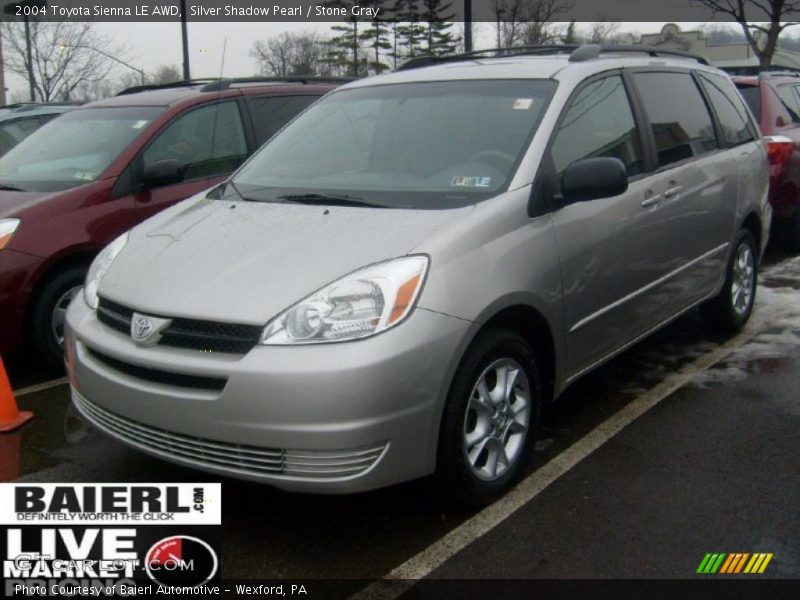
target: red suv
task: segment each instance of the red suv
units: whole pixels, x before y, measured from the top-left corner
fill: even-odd
[[[757,76],[745,76],[733,77],[734,82],[755,116],[766,139],[770,168],[770,200],[773,207],[773,236],[793,249],[800,250],[800,72],[765,71]]]
[[[113,98],[87,104],[48,123],[0,158],[0,355],[19,350],[26,338],[45,361],[60,365],[64,314],[69,302],[83,284],[87,268],[98,251],[118,235],[161,210],[222,181],[254,151],[300,111],[337,85],[336,81],[309,79],[287,80],[252,79],[187,81],[168,85],[132,88]]]

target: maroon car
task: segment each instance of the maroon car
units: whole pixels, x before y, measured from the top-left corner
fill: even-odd
[[[770,200],[773,207],[773,230],[776,238],[794,250],[800,250],[800,72],[765,71],[757,76],[732,77],[734,82],[755,116],[766,139],[770,168]]]
[[[64,312],[70,300],[82,286],[87,268],[98,251],[121,233],[163,209],[220,182],[282,126],[321,95],[334,88],[337,82],[310,79],[274,80],[239,79],[180,82],[170,85],[132,88],[115,97],[85,105],[48,123],[0,158],[0,354],[7,355],[21,348],[23,340],[29,340],[45,362],[60,365]]]

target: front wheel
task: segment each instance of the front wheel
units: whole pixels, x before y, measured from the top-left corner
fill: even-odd
[[[509,489],[516,479],[523,464],[540,419],[542,397],[536,358],[529,344],[519,334],[503,329],[494,329],[481,334],[466,353],[455,375],[443,414],[437,460],[437,474],[446,494],[454,500],[471,505],[486,505]]]
[[[75,266],[61,271],[45,282],[37,294],[32,306],[30,326],[32,345],[39,356],[50,368],[63,368],[63,346],[66,311],[69,304],[78,293],[83,285],[86,274],[86,268],[82,266]]]
[[[751,233],[742,229],[734,240],[734,250],[728,263],[725,284],[718,295],[701,306],[701,312],[706,321],[715,329],[727,333],[737,332],[742,328],[751,316],[756,296],[758,268],[758,253],[755,241]]]

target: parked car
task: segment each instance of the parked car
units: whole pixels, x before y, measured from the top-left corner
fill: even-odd
[[[116,97],[84,105],[39,129],[0,159],[0,306],[0,353],[5,354],[20,348],[26,335],[43,358],[54,365],[62,365],[63,318],[68,303],[82,285],[90,263],[100,249],[124,231],[169,206],[220,182],[260,145],[305,107],[336,86],[335,82],[305,78],[292,80],[213,80],[182,82],[168,85],[133,88]]]
[[[770,199],[774,212],[773,227],[777,238],[781,239],[785,245],[795,250],[800,250],[800,72],[786,71],[765,71],[757,76],[742,76],[733,78],[737,88],[745,99],[760,125],[762,133],[766,136],[770,166]]]
[[[73,110],[75,106],[67,104],[39,104],[32,103],[0,108],[0,156],[2,156],[41,126],[63,113]]]
[[[414,60],[398,72],[354,82],[333,92],[294,120],[221,185],[175,206],[113,241],[92,264],[82,296],[70,305],[67,316],[67,364],[76,408],[99,429],[142,451],[195,468],[264,482],[289,490],[341,493],[372,489],[435,473],[452,496],[475,504],[489,501],[512,485],[532,444],[542,407],[578,378],[697,305],[713,325],[732,332],[743,326],[753,310],[759,258],[767,241],[770,215],[766,150],[754,122],[729,77],[694,57],[646,48],[609,50],[590,44],[570,52],[549,48],[483,52],[452,58]]]

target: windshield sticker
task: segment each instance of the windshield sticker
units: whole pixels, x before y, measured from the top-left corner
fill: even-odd
[[[519,98],[514,101],[513,108],[515,110],[529,110],[533,103],[533,98]]]
[[[94,180],[95,176],[93,172],[86,170],[82,170],[84,171],[79,171],[75,173],[74,177],[75,179],[90,180],[88,181]]]
[[[468,187],[489,188],[491,185],[492,178],[485,176],[454,176],[451,181],[451,186],[456,187]]]
[[[140,129],[147,125],[148,121],[146,120],[137,120],[132,126],[133,129]]]

